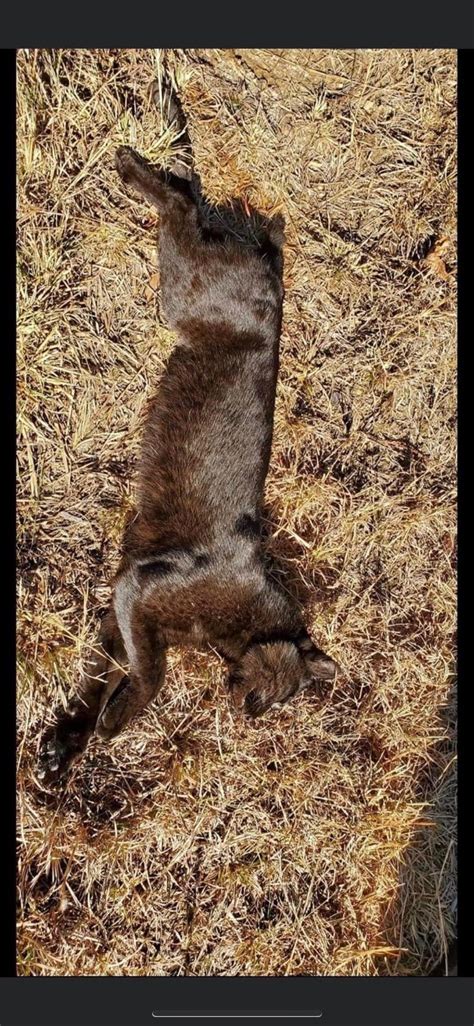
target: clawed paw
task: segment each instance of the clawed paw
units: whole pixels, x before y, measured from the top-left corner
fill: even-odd
[[[37,775],[42,784],[49,786],[59,783],[67,773],[73,763],[82,752],[85,745],[79,747],[76,738],[66,736],[61,737],[56,727],[47,729],[42,739],[39,753]]]
[[[88,711],[79,701],[74,701],[66,712],[61,710],[54,724],[47,728],[41,739],[38,760],[38,779],[47,786],[56,784],[65,776],[72,764],[81,756],[85,749],[92,731],[91,718]]]

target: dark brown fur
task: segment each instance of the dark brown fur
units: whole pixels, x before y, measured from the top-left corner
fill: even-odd
[[[57,780],[83,750],[93,732],[110,739],[156,695],[164,679],[167,647],[210,643],[229,664],[229,687],[235,703],[254,716],[287,699],[315,679],[332,679],[336,667],[310,640],[296,605],[269,575],[261,556],[260,521],[263,491],[270,455],[282,309],[282,231],[277,222],[269,225],[259,244],[251,245],[203,229],[199,183],[184,163],[176,163],[173,175],[151,167],[129,147],[119,149],[115,163],[122,180],[155,205],[160,213],[159,251],[162,313],[179,339],[148,412],[139,473],[137,516],[125,533],[122,562],[115,580],[113,602],[104,620],[97,645],[78,692],[42,739],[39,770],[46,781]],[[178,101],[173,98],[173,117],[183,117]]]

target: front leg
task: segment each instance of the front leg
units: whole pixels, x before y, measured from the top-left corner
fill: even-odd
[[[125,677],[109,699],[99,717],[96,728],[96,733],[104,740],[110,740],[120,733],[130,720],[140,713],[157,694],[163,682],[166,669],[166,658],[164,649],[157,648],[149,659],[142,661],[139,674],[130,674]]]
[[[134,569],[130,569],[119,581],[116,587],[114,599],[118,622],[125,642],[131,673],[125,677],[106,703],[99,716],[96,729],[97,734],[104,740],[109,740],[117,735],[133,717],[140,713],[155,696],[164,680],[166,665],[165,648],[160,641],[159,632],[155,617],[142,600],[137,589],[137,583]]]
[[[110,694],[117,686],[125,671],[122,667],[126,654],[113,607],[111,607],[104,618],[97,641],[93,649],[77,693],[72,696],[66,708],[57,710],[55,722],[43,733],[40,745],[38,776],[47,785],[57,783],[84,751],[97,723],[97,719]]]

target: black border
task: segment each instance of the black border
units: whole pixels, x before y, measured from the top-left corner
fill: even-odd
[[[470,685],[467,655],[469,644],[468,606],[469,583],[467,567],[468,516],[468,462],[470,453],[467,440],[470,421],[469,410],[468,359],[472,330],[469,314],[472,286],[473,263],[471,251],[473,232],[472,209],[472,190],[469,155],[470,129],[472,118],[472,106],[471,99],[473,90],[472,53],[461,49],[458,53],[458,372],[458,595],[458,732],[458,970],[460,976],[473,976],[473,957],[472,926],[474,911],[472,880],[472,862],[468,825],[468,810],[472,803],[472,781],[471,758],[472,753],[471,726],[473,719],[473,692]]]
[[[469,49],[461,49],[458,54],[459,340],[459,547],[463,555],[459,568],[459,660],[462,713],[459,719],[459,854],[458,858],[459,936],[458,968],[461,979],[385,978],[217,978],[213,979],[133,978],[31,978],[13,979],[15,972],[15,688],[14,542],[15,538],[15,505],[4,502],[6,545],[3,554],[2,623],[4,627],[2,717],[5,735],[0,750],[3,801],[1,853],[2,859],[0,1026],[109,1026],[138,1026],[152,1023],[151,1010],[161,1006],[162,1011],[218,1010],[290,1011],[323,1009],[323,1026],[402,1026],[470,1026],[474,1021],[472,1006],[472,851],[468,835],[468,811],[473,801],[469,769],[472,691],[465,664],[468,645],[467,597],[469,585],[465,548],[467,540],[467,488],[468,372],[467,359],[472,331],[468,309],[472,275],[469,266],[472,234],[469,216],[472,190],[468,153],[472,108],[472,81]],[[2,437],[6,459],[2,483],[15,488],[15,263],[15,50],[3,50],[1,59],[3,126],[12,129],[3,141],[2,161],[5,207],[2,226],[4,246],[10,238],[13,250],[4,267],[3,283],[7,301],[4,308],[10,330],[9,344],[3,344],[4,372],[0,378],[5,392],[1,409],[4,420]],[[319,45],[329,45],[324,27],[312,36]],[[447,39],[459,30],[457,24],[443,34],[442,46],[454,45]],[[345,24],[353,47],[360,33],[352,33],[352,22]],[[44,19],[39,36],[48,33],[48,44],[57,32],[46,31]],[[417,34],[416,25],[407,31],[412,46]],[[433,34],[426,30],[423,46],[440,45],[425,38]],[[366,47],[372,38],[361,22]],[[424,6],[412,0],[411,14]],[[30,24],[26,34],[36,34],[35,21]],[[430,14],[432,31],[439,24]],[[38,8],[38,17],[44,18],[44,8]],[[472,24],[467,37],[472,46]],[[284,45],[294,45],[290,37]],[[341,47],[340,39],[331,44]]]
[[[470,980],[450,978],[350,978],[190,978],[58,978],[24,978],[22,982],[10,980],[2,988],[2,1026],[146,1026],[200,1026],[207,1022],[209,1026],[244,1026],[254,1022],[258,1026],[332,1026],[472,1026],[472,986]],[[322,1018],[298,1019],[297,1015],[315,1015],[322,1010]],[[163,1018],[153,1019],[152,1011],[158,1011]],[[270,1018],[257,1019],[259,1014]],[[180,1013],[184,1018],[173,1019]],[[289,1018],[275,1018],[287,1014]]]
[[[4,179],[2,193],[5,208],[1,228],[4,249],[9,248],[8,259],[4,261],[3,275],[4,301],[3,310],[4,328],[2,351],[4,366],[0,379],[4,392],[1,404],[2,425],[0,431],[5,462],[2,476],[3,490],[3,526],[4,548],[2,554],[2,585],[0,592],[2,603],[1,623],[4,634],[2,645],[2,672],[1,719],[3,730],[3,741],[0,747],[0,776],[2,800],[2,812],[1,821],[4,825],[0,847],[2,854],[2,890],[0,906],[0,954],[2,975],[16,976],[16,686],[16,493],[16,276],[15,261],[16,239],[16,186],[15,109],[16,79],[15,50],[3,54],[1,64],[0,94],[2,98],[4,131],[1,163]],[[7,492],[12,497],[9,503],[6,499]]]
[[[132,8],[116,0],[114,6],[87,0],[75,5],[65,5],[59,0],[37,3],[25,1],[20,5],[4,5],[2,31],[3,43],[37,47],[83,47],[98,46],[147,47],[158,41],[161,46],[225,47],[229,43],[252,47],[295,47],[308,45],[308,40],[319,47],[395,47],[459,48],[474,46],[474,10],[469,0],[403,0],[398,0],[393,6],[374,0],[341,0],[337,3],[320,2],[312,5],[308,0],[293,0],[288,10],[272,5],[241,0],[227,6],[210,2],[184,6],[180,5],[135,3]]]

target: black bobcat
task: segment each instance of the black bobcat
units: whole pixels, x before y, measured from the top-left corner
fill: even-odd
[[[312,643],[295,604],[270,576],[263,561],[260,532],[261,503],[270,454],[283,299],[281,218],[268,222],[262,240],[253,244],[206,229],[200,216],[200,185],[192,168],[192,155],[181,105],[171,89],[167,90],[171,122],[182,128],[185,159],[176,160],[170,173],[151,166],[128,146],[118,149],[115,166],[122,180],[158,208],[160,216],[159,251],[162,312],[178,341],[149,409],[140,461],[137,517],[125,532],[122,561],[114,583],[113,598],[79,690],[42,738],[39,773],[46,782],[58,780],[84,748],[94,731],[104,739],[112,738],[156,695],[164,679],[167,647],[210,643],[229,664],[229,689],[236,704],[254,717],[289,698],[315,679],[333,679],[336,665]]]

